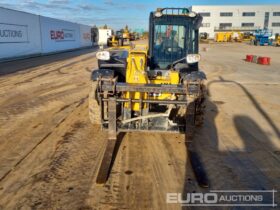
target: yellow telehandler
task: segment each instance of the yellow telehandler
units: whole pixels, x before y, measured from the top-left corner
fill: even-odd
[[[112,164],[112,156],[115,146],[118,133],[123,132],[154,132],[183,133],[189,138],[192,136],[195,126],[202,123],[205,95],[205,89],[203,83],[207,76],[200,69],[198,64],[200,60],[199,49],[199,30],[202,20],[201,16],[184,8],[162,8],[150,13],[149,28],[149,46],[144,45],[140,45],[117,47],[112,47],[107,50],[97,52],[96,56],[98,60],[98,69],[94,70],[91,75],[92,85],[92,89],[89,95],[89,116],[92,123],[100,126],[104,129],[108,130],[107,146],[98,173],[96,182],[100,184],[105,183],[110,173],[110,167]],[[208,187],[208,179],[196,152],[193,150],[189,150],[192,165],[198,181],[201,186]]]

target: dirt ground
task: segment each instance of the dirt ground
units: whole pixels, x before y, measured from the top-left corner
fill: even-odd
[[[182,209],[180,204],[166,204],[166,193],[208,192],[209,189],[202,189],[198,186],[188,159],[183,135],[146,133],[129,133],[119,140],[120,146],[108,183],[104,186],[96,186],[95,178],[105,146],[106,133],[89,123],[87,105],[91,71],[96,67],[95,50],[90,49],[0,64],[0,107],[0,209],[148,209]],[[231,44],[201,44],[202,61],[200,67],[207,75],[208,96],[205,121],[203,127],[197,129],[194,140],[210,180],[210,186],[210,190],[280,190],[280,110],[280,48],[263,46],[251,46],[239,43]],[[246,54],[264,55],[272,57],[272,65],[266,66],[244,62]],[[280,200],[279,191],[275,199],[277,204]]]

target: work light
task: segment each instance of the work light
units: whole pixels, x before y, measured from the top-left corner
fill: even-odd
[[[110,60],[110,53],[107,51],[101,51],[96,53],[96,58],[99,60]]]
[[[161,8],[157,8],[157,9],[154,15],[156,16],[154,17],[160,17],[164,14],[162,14],[162,9]]]
[[[189,15],[187,16],[191,17],[195,17],[197,14],[195,12],[191,12],[187,14]]]
[[[200,61],[200,55],[198,54],[188,54],[186,58],[187,62],[187,63],[191,64],[196,63]]]

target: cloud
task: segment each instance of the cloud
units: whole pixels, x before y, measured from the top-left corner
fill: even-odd
[[[74,7],[73,7],[66,4],[57,3],[53,3],[47,2],[49,3],[43,3],[32,0],[25,0],[25,1],[21,3],[21,4],[23,8],[27,8],[31,10],[39,10],[52,9],[56,10],[58,9],[70,11],[76,11],[79,9]],[[56,1],[58,0],[54,0]],[[64,1],[66,0],[62,0]]]
[[[0,6],[12,9],[28,12],[35,14],[79,23],[90,25],[102,25],[106,24],[113,28],[118,29],[123,28],[127,24],[132,28],[136,27],[140,25],[147,26],[147,19],[144,19],[136,16],[134,10],[139,10],[136,5],[140,6],[136,3],[132,3],[126,4],[124,3],[114,2],[110,0],[103,0],[99,3],[88,3],[85,1],[59,0],[14,0],[15,1],[7,0],[0,0]],[[123,9],[131,9],[132,12],[129,12],[125,18],[121,13]]]
[[[52,4],[67,4],[71,2],[68,0],[49,0],[49,3]]]
[[[93,10],[100,11],[104,11],[107,9],[105,8],[99,7],[92,4],[81,4],[80,3],[79,8],[86,11],[95,11]]]
[[[32,0],[25,0],[22,4],[23,7],[32,10],[43,10],[48,9],[48,11],[53,12],[55,12],[63,10],[66,12],[74,12],[93,11],[104,11],[107,9],[100,7],[96,6],[92,4],[81,4],[77,5],[69,4],[65,3],[70,1],[68,0],[50,0],[46,3],[43,3]]]
[[[12,4],[5,2],[1,3],[0,2],[0,7],[8,8],[9,9],[22,10],[22,8],[18,5]]]
[[[104,3],[105,4],[110,6],[114,6],[119,5],[111,0],[105,0]]]
[[[133,2],[126,3],[122,3],[118,2],[118,3],[112,1],[114,0],[104,0],[104,4],[111,7],[119,9],[144,9],[148,8],[148,5],[147,4],[131,3]]]

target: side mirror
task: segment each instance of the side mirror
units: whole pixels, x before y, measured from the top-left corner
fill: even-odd
[[[202,21],[203,19],[201,15],[197,15],[197,17],[195,21],[194,26],[195,30],[198,30],[200,27],[202,23]]]

